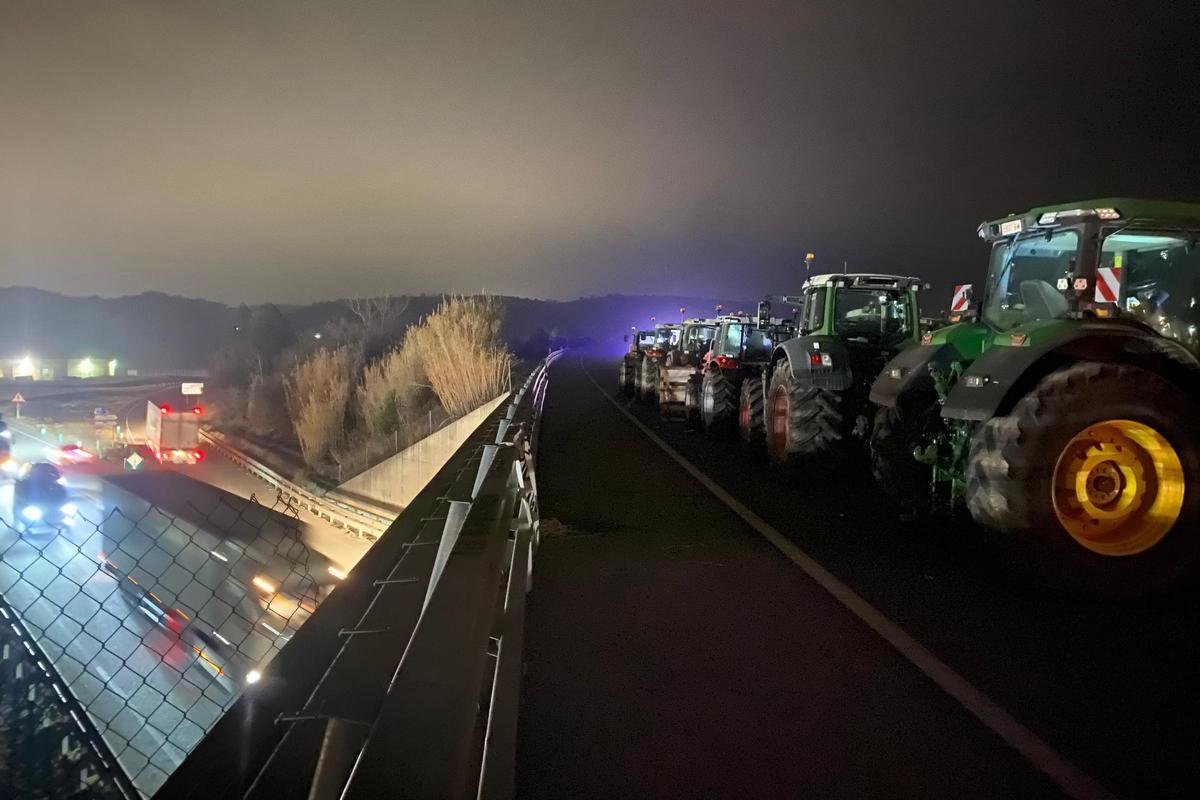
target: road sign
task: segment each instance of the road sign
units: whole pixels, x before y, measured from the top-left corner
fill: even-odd
[[[94,416],[98,418],[108,415],[108,409],[101,407],[96,407],[94,410]]]
[[[140,468],[144,460],[137,452],[134,452],[124,460],[127,469],[132,470],[136,470]]]
[[[21,393],[17,392],[14,396],[11,402],[17,404],[26,402]]]
[[[196,383],[182,383],[181,388],[181,393],[184,395],[201,395],[203,392],[204,385],[201,381]]]

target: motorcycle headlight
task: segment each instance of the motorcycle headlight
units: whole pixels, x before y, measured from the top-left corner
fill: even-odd
[[[43,513],[40,507],[32,505],[26,507],[22,510],[22,514],[27,520],[36,522],[42,518]]]
[[[61,506],[61,511],[64,515],[69,516],[74,516],[77,512],[77,507],[73,502],[68,502]]]

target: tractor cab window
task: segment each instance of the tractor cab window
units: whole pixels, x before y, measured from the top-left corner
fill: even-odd
[[[996,242],[993,248],[989,270],[983,320],[997,330],[1009,330],[1027,322],[1060,318],[1066,315],[1070,309],[1067,292],[1059,286],[1067,286],[1075,272],[1079,241],[1079,234],[1073,230],[1061,230],[1050,234],[1039,232]]]
[[[809,332],[820,330],[824,326],[825,304],[825,294],[822,288],[814,288],[807,291],[804,297],[802,314],[803,328]]]
[[[707,344],[712,341],[715,334],[715,328],[708,326],[694,326],[689,329],[685,346],[688,350],[697,351],[705,349]]]
[[[747,327],[742,358],[747,361],[769,361],[773,343],[769,330]]]
[[[843,287],[837,289],[835,294],[834,327],[838,333],[850,339],[860,338],[867,341],[893,343],[904,339],[911,335],[913,322],[910,312],[907,295],[904,291],[889,288]]]
[[[1097,281],[1109,281],[1104,287],[1097,286],[1096,300],[1115,301],[1122,314],[1142,322],[1161,334],[1178,340],[1194,352],[1200,352],[1200,339],[1197,335],[1200,317],[1197,300],[1200,296],[1200,232],[1193,234],[1166,233],[1125,229],[1108,234],[1102,244]],[[1100,292],[1113,292],[1102,296]]]
[[[714,344],[715,352],[720,355],[725,355],[736,358],[739,356],[742,344],[743,324],[732,322],[723,325],[720,330],[719,335]]]
[[[643,331],[639,333],[638,344],[642,347],[650,347],[654,345],[656,340],[656,335],[654,331]]]
[[[661,349],[665,349],[678,343],[679,330],[666,327],[667,326],[659,326],[656,331],[654,346]]]

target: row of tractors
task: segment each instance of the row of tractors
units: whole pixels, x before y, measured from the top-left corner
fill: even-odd
[[[687,320],[636,332],[619,371],[619,393],[648,403],[710,437],[734,436],[777,467],[859,457],[867,461],[880,489],[910,516],[968,513],[1005,555],[1056,585],[1112,594],[1132,594],[1161,589],[1193,573],[1200,559],[1200,336],[1200,204],[1110,198],[1043,207],[984,223],[977,232],[991,247],[987,275],[978,303],[967,285],[957,288],[947,325],[936,327],[921,317],[919,295],[928,286],[916,277],[876,274],[835,274],[810,277],[799,292],[760,303],[756,313]]]

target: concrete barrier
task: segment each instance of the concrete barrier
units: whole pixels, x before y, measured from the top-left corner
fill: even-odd
[[[402,507],[407,506],[491,413],[509,397],[507,392],[458,419],[386,460],[343,483],[339,489],[388,505]]]

